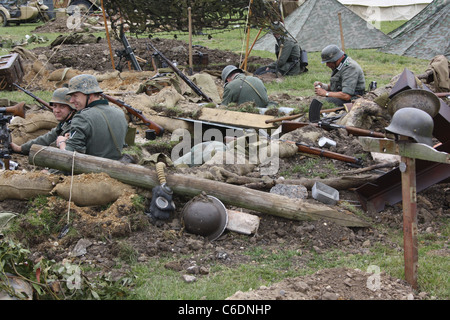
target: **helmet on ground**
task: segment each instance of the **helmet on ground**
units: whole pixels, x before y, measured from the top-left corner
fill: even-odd
[[[429,114],[433,118],[439,113],[440,107],[440,103],[439,99],[433,92],[422,89],[408,89],[398,93],[389,101],[387,105],[388,113],[392,116],[397,111],[402,108],[408,107],[412,107],[423,110]]]
[[[211,241],[215,240],[222,234],[226,227],[228,222],[228,214],[226,209],[222,202],[216,198],[212,196],[199,195],[187,203],[183,208],[182,215],[185,228],[187,232],[200,235],[206,237]]]
[[[344,53],[338,46],[334,45],[328,45],[323,49],[321,53],[322,63],[333,62],[337,61],[340,58],[344,55]]]
[[[416,142],[426,144],[432,147],[432,134],[434,126],[433,118],[426,112],[420,109],[414,108],[401,108],[395,112],[392,118],[390,125],[384,129],[395,134],[401,135],[413,138]]]
[[[98,82],[95,76],[87,74],[82,74],[74,77],[70,79],[68,88],[69,90],[70,91],[66,94],[72,94],[76,92],[80,92],[87,95],[89,94],[98,93],[102,93],[103,91],[99,86]]]
[[[241,73],[245,72],[244,71],[240,69],[233,65],[228,65],[223,69],[221,77],[223,82],[226,82],[226,80],[232,72],[236,72],[237,71]]]
[[[52,107],[54,103],[64,104],[67,105],[72,109],[76,110],[76,109],[70,101],[70,95],[67,94],[69,90],[68,88],[57,88],[53,93],[52,98],[49,102],[50,107],[51,105]]]

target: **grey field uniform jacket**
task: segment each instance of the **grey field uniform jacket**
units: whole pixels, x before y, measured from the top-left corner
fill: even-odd
[[[342,92],[348,94],[353,97],[357,95],[363,95],[365,92],[365,79],[363,71],[359,64],[351,58],[346,56],[336,69],[333,70],[330,81],[330,91],[337,92]]]
[[[275,69],[283,75],[297,75],[301,73],[301,62],[300,64],[301,49],[298,43],[287,37],[282,37],[277,39],[277,43],[275,49],[277,60],[268,66],[270,67],[268,68]]]
[[[32,145],[35,144],[45,146],[50,146],[56,142],[58,136],[63,136],[70,131],[71,119],[69,120],[60,122],[56,127],[52,129],[47,133],[29,141],[21,145],[21,149],[23,154],[28,155],[30,151]]]
[[[269,101],[266,88],[263,83],[259,78],[251,76],[247,76],[242,73],[238,73],[232,81],[226,84],[224,90],[222,105],[227,105],[231,103],[241,104],[246,102],[253,101],[257,107],[263,108],[267,106]]]
[[[107,100],[96,100],[80,111],[73,117],[71,125],[70,136],[66,143],[66,150],[79,152],[94,156],[117,160],[121,158],[121,153],[123,148],[128,127],[124,112],[117,107],[109,105]]]

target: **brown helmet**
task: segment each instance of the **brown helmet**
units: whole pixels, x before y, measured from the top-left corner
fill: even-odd
[[[226,227],[228,222],[228,216],[226,208],[220,200],[212,196],[199,195],[188,202],[183,208],[182,215],[185,228],[187,232],[200,235],[206,237],[211,241],[215,240],[222,234]]]

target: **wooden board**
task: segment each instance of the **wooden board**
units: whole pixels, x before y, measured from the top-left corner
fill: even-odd
[[[270,120],[276,117],[272,116],[248,113],[221,109],[207,108],[203,108],[202,113],[198,120],[206,121],[247,128],[260,128],[264,129],[275,128],[274,123],[265,123],[266,120]]]

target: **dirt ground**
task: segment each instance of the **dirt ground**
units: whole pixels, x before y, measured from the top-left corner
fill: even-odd
[[[152,191],[134,187],[132,192],[120,197],[107,209],[101,206],[80,207],[72,203],[73,221],[70,227],[76,230],[77,236],[58,238],[58,233],[51,239],[21,239],[32,248],[33,258],[37,259],[42,256],[59,261],[66,259],[79,263],[97,266],[104,272],[114,272],[118,278],[129,269],[125,263],[120,270],[111,269],[123,252],[124,243],[130,246],[137,252],[139,262],[168,255],[176,261],[164,267],[181,272],[180,275],[207,276],[211,263],[221,263],[231,267],[243,263],[254,263],[243,251],[255,246],[263,247],[275,253],[281,247],[298,250],[301,254],[292,258],[299,270],[317,255],[323,254],[329,249],[338,248],[349,254],[370,254],[372,247],[382,243],[398,250],[399,256],[403,255],[402,247],[389,241],[386,228],[402,228],[402,204],[388,205],[380,212],[364,212],[364,219],[373,223],[370,227],[360,228],[343,227],[327,220],[309,221],[295,221],[248,210],[243,211],[260,217],[260,224],[256,234],[244,235],[226,230],[217,240],[209,241],[201,236],[188,233],[183,229],[181,211],[190,198],[179,195],[173,196],[177,208],[172,218],[166,222],[150,222],[142,212],[137,212],[131,203],[133,195],[144,195],[149,206]],[[228,299],[257,300],[311,299],[338,300],[394,300],[431,299],[428,293],[413,289],[405,281],[393,278],[381,272],[380,276],[381,286],[373,290],[374,273],[363,270],[338,268],[334,269],[319,270],[313,275],[287,279],[278,283],[245,292],[237,292]],[[58,49],[47,47],[37,48],[31,51],[42,60],[48,59],[47,69],[71,68],[82,71],[93,70],[104,73],[113,71],[106,40],[102,39],[97,43],[81,44],[63,44]],[[450,214],[450,184],[438,184],[418,193],[418,233],[439,233],[440,222]],[[357,138],[340,129],[328,132],[315,128],[308,128],[335,141],[338,145],[329,150],[351,156],[365,155],[365,167],[376,163],[368,153],[362,150]],[[356,169],[343,161],[314,157],[320,162],[310,171],[317,174],[326,173],[328,178],[338,178],[354,174]],[[203,54],[208,53],[209,64],[206,71],[217,76],[220,83],[220,72],[224,66],[239,60],[237,54],[204,48],[199,48]],[[162,40],[152,39],[152,43],[171,60],[187,62],[187,44],[177,40]],[[281,159],[279,171],[272,179],[280,179],[280,173],[290,171],[297,165],[304,165],[311,157],[302,153],[291,157]],[[49,197],[49,207],[55,215],[65,219],[69,202],[54,195]],[[0,201],[0,211],[26,212],[30,203],[25,200],[6,200]],[[145,40],[130,40],[131,46],[136,49],[136,55],[144,59],[150,59]],[[20,164],[19,169],[27,171],[41,169],[30,165],[28,157],[15,154],[12,159]],[[284,94],[270,97],[272,100],[295,106],[299,104],[299,98]],[[357,197],[353,190],[340,190],[340,198],[356,205],[359,210]],[[49,89],[50,85],[39,77],[29,85],[33,89]],[[249,64],[256,68],[271,61],[252,57]],[[84,239],[86,252],[79,255],[74,254],[76,245]],[[54,30],[58,33],[58,23],[48,24],[35,31]],[[170,151],[149,146],[145,151],[151,154]],[[380,175],[393,168],[388,167],[363,173]],[[386,125],[386,119],[381,117],[373,125],[379,130]],[[445,247],[433,254],[449,256],[448,239]],[[122,84],[116,91],[129,91],[136,88],[136,83],[126,87]],[[302,178],[303,173],[293,173],[287,178],[293,180]],[[260,178],[258,170],[246,174],[251,178]],[[166,132],[161,140],[170,141],[170,132]],[[95,184],[99,178],[94,175],[87,178]],[[291,133],[291,138],[302,134],[304,130]],[[120,43],[113,41],[113,47],[122,49]],[[270,186],[258,186],[265,191],[270,191]],[[152,70],[151,64],[146,64],[143,70]],[[312,97],[303,97],[303,102],[308,103]],[[230,205],[227,209],[241,210]],[[201,167],[195,171],[210,169]],[[307,196],[311,200],[311,189]]]

